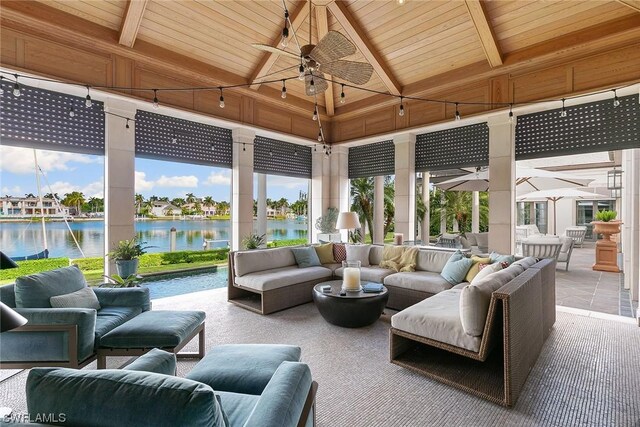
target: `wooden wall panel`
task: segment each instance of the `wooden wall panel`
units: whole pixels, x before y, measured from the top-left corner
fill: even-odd
[[[512,102],[511,94],[509,88],[509,76],[506,74],[490,79],[491,103],[499,103]]]
[[[16,37],[14,32],[2,30],[0,40],[0,59],[3,64],[16,64]]]
[[[276,109],[272,106],[263,104],[259,102],[255,102],[254,111],[254,124],[258,126],[283,132],[290,133],[292,130],[292,115],[287,111],[285,115],[283,112]]]
[[[511,82],[512,86],[513,100],[517,103],[543,99],[570,92],[570,90],[567,90],[571,83],[566,66],[562,66],[514,77]]]
[[[416,102],[408,104],[408,126],[412,127],[420,125],[424,123],[430,123],[444,120],[446,112],[445,105],[440,103],[432,103]]]
[[[633,81],[638,79],[640,74],[640,45],[634,46],[616,51],[606,56],[600,55],[579,61],[573,66],[574,90],[579,91],[587,90],[605,85],[615,86],[621,82]]]
[[[317,140],[319,129],[318,123],[307,116],[293,115],[292,118],[292,126],[291,133],[302,136],[307,137],[311,139]],[[325,126],[325,123],[322,124]]]
[[[334,121],[334,126],[332,134],[333,136],[332,141],[343,141],[352,139],[359,138],[366,136],[365,127],[365,122],[364,117],[358,117],[348,120],[342,121],[336,124]]]
[[[134,86],[148,88],[171,88],[190,87],[189,82],[183,81],[167,76],[161,74],[155,71],[139,67],[134,70]],[[194,110],[194,96],[192,91],[167,91],[158,95],[160,103],[189,109]],[[153,92],[149,91],[144,91],[133,94],[139,97],[150,101],[153,100]]]
[[[239,122],[242,120],[242,97],[234,93],[228,91],[224,91],[225,107],[220,109],[219,102],[219,91],[207,91],[205,92],[194,92],[194,110],[221,117]]]
[[[396,128],[395,119],[399,115],[391,108],[387,108],[375,113],[367,115],[365,119],[365,135],[373,135],[392,131]]]

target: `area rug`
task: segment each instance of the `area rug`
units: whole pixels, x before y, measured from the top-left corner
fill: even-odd
[[[640,346],[640,328],[631,324],[560,312],[554,329],[515,407],[503,408],[389,363],[388,322],[380,321],[371,326],[357,329],[346,329],[327,324],[312,303],[264,316],[236,307],[226,301],[226,290],[219,289],[163,299],[154,301],[154,309],[199,309],[207,312],[206,333],[207,347],[225,343],[287,343],[301,346],[304,361],[309,364],[314,378],[319,384],[317,399],[317,421],[319,426],[519,426],[640,426],[640,358],[637,350]],[[9,406],[19,412],[26,412],[24,389],[27,370],[0,383],[0,406]],[[195,361],[180,360],[177,374],[182,377],[195,365]],[[116,367],[122,360],[111,358],[109,367]],[[196,342],[188,345],[187,350],[196,351]],[[86,369],[96,368],[94,363]]]

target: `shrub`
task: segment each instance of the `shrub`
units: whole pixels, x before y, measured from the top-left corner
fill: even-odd
[[[22,276],[69,266],[70,265],[69,258],[47,258],[49,259],[44,259],[24,261],[17,261],[18,268],[0,270],[0,280],[13,280],[18,277]]]
[[[278,240],[270,242],[268,242],[267,247],[270,248],[281,247],[292,246],[305,245],[309,242],[306,238],[302,238],[300,239]]]
[[[242,243],[243,248],[249,250],[257,249],[265,243],[266,239],[266,235],[264,234],[260,235],[255,233],[251,233],[243,238]]]
[[[605,222],[609,222],[615,219],[617,215],[617,211],[603,210],[596,213],[595,218],[596,220]]]

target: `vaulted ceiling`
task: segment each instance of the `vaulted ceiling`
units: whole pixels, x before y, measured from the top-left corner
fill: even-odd
[[[571,48],[588,42],[594,46],[585,53],[606,52],[612,42],[631,42],[640,35],[640,0],[575,0],[571,1],[497,0],[434,1],[406,0],[401,4],[396,0],[315,0],[311,12],[305,0],[285,0],[299,44],[315,43],[330,29],[348,36],[358,49],[357,53],[347,59],[372,63],[374,70],[372,78],[364,87],[375,91],[406,95],[417,95],[434,90],[439,85],[453,85],[467,74],[476,73],[491,76],[534,65],[543,60],[554,64],[572,55]],[[137,49],[136,43],[144,42],[171,51],[228,73],[220,77],[220,84],[257,81],[262,77],[277,79],[295,76],[299,62],[291,58],[263,52],[250,45],[257,42],[277,47],[283,24],[283,0],[248,1],[68,0],[42,0],[38,3],[118,33],[119,44]],[[340,104],[340,84],[334,84],[317,101],[328,117],[350,114],[389,101],[378,94],[349,89],[347,103]],[[287,85],[288,96],[300,98],[300,107],[313,100],[305,95],[303,82],[291,80]],[[281,83],[274,83],[271,91],[256,83],[250,90],[278,101]],[[3,0],[3,7],[22,7],[23,13],[30,13],[25,8]],[[286,49],[297,53],[297,44],[291,41]],[[309,35],[309,18],[313,23]]]

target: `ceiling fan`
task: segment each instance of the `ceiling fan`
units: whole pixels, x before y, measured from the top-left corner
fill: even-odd
[[[373,68],[370,63],[344,60],[342,58],[356,53],[356,48],[351,41],[337,31],[329,31],[315,46],[311,40],[312,2],[309,0],[309,44],[301,46],[297,44],[301,53],[297,54],[265,44],[252,44],[252,46],[261,50],[283,55],[300,60],[299,79],[305,81],[305,91],[307,96],[314,96],[327,90],[328,84],[322,75],[326,73],[357,85],[364,85],[371,79]],[[288,38],[288,12],[285,6],[285,26],[283,30],[283,42]]]

